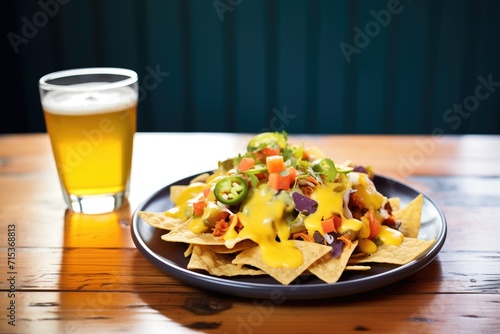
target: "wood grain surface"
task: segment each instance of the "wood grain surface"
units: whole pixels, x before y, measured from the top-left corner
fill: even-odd
[[[251,135],[214,133],[141,133],[136,135],[130,198],[129,203],[119,211],[104,215],[79,215],[67,211],[62,198],[48,138],[45,134],[0,136],[0,333],[196,333],[321,333],[344,332],[417,333],[500,333],[500,234],[499,230],[500,188],[500,136],[345,136],[295,135],[289,140],[318,146],[336,161],[350,160],[374,166],[376,172],[409,184],[433,198],[445,214],[448,225],[447,240],[437,258],[426,267],[407,278],[385,287],[362,294],[321,300],[291,301],[281,298],[262,300],[221,295],[188,286],[160,271],[137,251],[130,236],[130,218],[136,207],[156,190],[176,180],[215,168],[218,161],[236,155],[244,149]],[[8,268],[9,232],[15,227],[15,269]],[[9,317],[12,301],[15,307],[14,327]]]

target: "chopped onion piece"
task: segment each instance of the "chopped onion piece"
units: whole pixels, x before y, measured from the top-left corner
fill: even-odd
[[[347,190],[347,191],[344,192],[343,197],[343,211],[345,218],[350,219],[354,218],[353,217],[352,213],[348,207],[349,202],[350,198],[350,194],[351,192]]]
[[[380,208],[379,211],[382,217],[385,219],[389,218],[389,214],[384,208]]]
[[[354,172],[365,173],[363,174],[368,174],[368,173],[365,167],[360,165],[356,166],[355,166],[353,170]]]
[[[295,209],[300,212],[306,212],[310,214],[316,212],[318,206],[318,202],[298,192],[293,192],[292,194],[292,198],[294,202],[295,206]]]
[[[359,173],[355,172],[350,172],[352,173],[347,174],[349,179],[349,182],[354,186],[360,185],[359,184]]]
[[[332,249],[331,253],[333,258],[338,258],[341,254],[343,249],[344,243],[343,241],[336,239],[335,238],[332,245]]]

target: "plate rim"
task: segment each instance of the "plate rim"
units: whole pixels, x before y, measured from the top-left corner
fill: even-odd
[[[436,237],[436,241],[426,252],[410,262],[393,268],[389,270],[366,277],[357,278],[353,281],[339,281],[333,284],[321,283],[311,283],[303,285],[295,281],[301,279],[300,277],[289,285],[239,281],[235,278],[229,279],[195,271],[189,270],[180,266],[173,261],[158,254],[151,249],[143,239],[139,237],[140,233],[138,224],[142,223],[147,225],[137,213],[164,192],[173,185],[186,184],[193,178],[208,171],[204,171],[172,182],[160,188],[141,202],[133,212],[130,228],[131,237],[136,247],[142,255],[163,272],[184,283],[201,289],[241,297],[257,299],[273,299],[273,295],[290,300],[322,299],[357,294],[373,290],[391,284],[409,276],[424,268],[435,259],[444,245],[447,235],[447,222],[443,212],[435,200],[428,195],[401,181],[381,174],[376,174],[375,178],[406,188],[417,194],[421,194],[436,210],[439,215],[440,231]]]

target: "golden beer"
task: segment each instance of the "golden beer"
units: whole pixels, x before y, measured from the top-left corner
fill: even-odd
[[[137,91],[130,87],[118,87],[110,89],[101,89],[106,86],[99,83],[86,83],[71,86],[71,90],[55,90],[47,92],[42,98],[42,104],[47,130],[49,134],[56,164],[65,200],[73,211],[95,213],[110,211],[120,207],[128,193],[132,156],[133,140],[136,129]],[[93,200],[94,207],[86,210],[86,201]],[[103,208],[111,206],[110,209]]]

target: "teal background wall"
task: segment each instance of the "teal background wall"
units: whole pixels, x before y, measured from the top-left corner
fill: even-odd
[[[500,0],[354,0],[350,1],[320,0],[42,0],[2,1],[1,24],[2,28],[0,110],[0,133],[41,132],[45,130],[37,89],[38,78],[49,72],[75,67],[106,66],[126,67],[137,71],[141,79],[138,131],[159,131],[260,132],[266,129],[298,133],[423,134],[436,132],[500,134]]]

